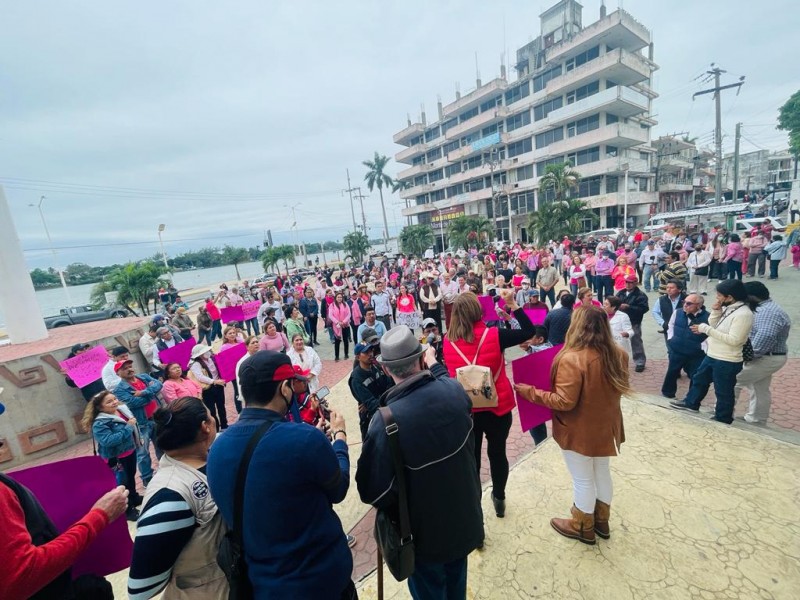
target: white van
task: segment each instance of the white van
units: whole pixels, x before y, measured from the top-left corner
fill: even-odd
[[[760,218],[755,218],[736,220],[734,226],[734,232],[740,235],[745,232],[749,232],[756,227],[761,225],[766,218],[769,218],[773,226],[775,231],[782,233],[785,232],[786,226],[782,220],[778,218],[769,217],[758,217]]]

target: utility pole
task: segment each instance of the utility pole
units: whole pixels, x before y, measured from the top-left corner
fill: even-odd
[[[367,229],[366,218],[365,216],[363,199],[367,197],[362,194],[360,187],[352,188],[358,192],[354,197],[358,198],[360,202],[362,219],[363,233],[368,236]]]
[[[353,196],[352,192],[359,188],[352,188],[351,185],[349,173],[349,169],[346,169],[348,189],[342,191],[342,195],[345,191],[349,193],[351,212],[353,224],[353,231],[357,230],[354,207],[353,202]]]
[[[717,67],[712,62],[711,67],[713,68],[707,72],[708,76],[714,78],[714,88],[700,91],[693,94],[693,101],[697,96],[710,93],[714,93],[716,113],[715,140],[716,149],[715,188],[715,194],[717,202],[717,206],[721,205],[723,196],[721,189],[722,187],[722,141],[721,118],[721,91],[726,89],[737,88],[737,96],[744,82],[745,77],[741,76],[739,82],[723,86],[720,85],[720,80],[721,74],[728,72]]]
[[[734,169],[733,180],[733,195],[732,200],[734,204],[737,202],[738,192],[739,168],[740,143],[741,129],[742,122],[736,124],[735,133]]]

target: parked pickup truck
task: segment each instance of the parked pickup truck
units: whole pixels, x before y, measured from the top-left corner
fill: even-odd
[[[61,309],[60,314],[56,316],[45,317],[45,324],[48,329],[82,323],[109,319],[110,318],[121,318],[129,316],[129,312],[125,308],[113,306],[97,310],[90,305],[83,305]]]

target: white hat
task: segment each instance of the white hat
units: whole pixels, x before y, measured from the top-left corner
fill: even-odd
[[[212,347],[207,345],[202,344],[198,344],[193,347],[191,354],[191,359],[196,359],[199,357],[212,350]]]

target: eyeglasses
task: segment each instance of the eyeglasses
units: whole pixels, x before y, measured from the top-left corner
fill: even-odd
[[[694,302],[684,301],[683,305],[686,306],[691,306],[699,304],[695,302]]]

